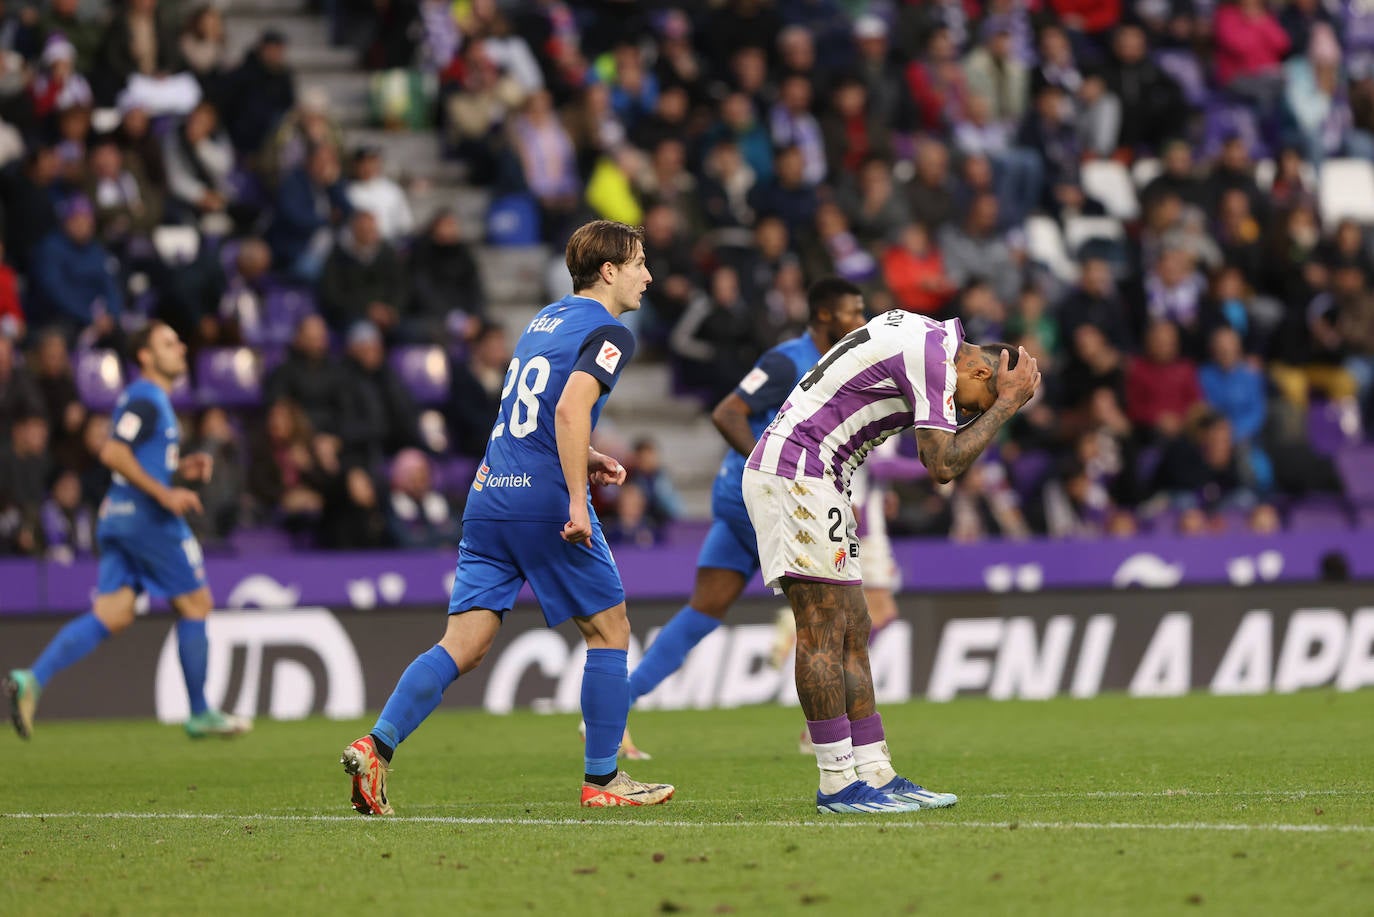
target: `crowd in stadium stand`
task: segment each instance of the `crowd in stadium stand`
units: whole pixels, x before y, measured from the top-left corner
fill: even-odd
[[[49,0],[0,5],[0,182],[4,262],[0,269],[0,553],[89,555],[95,511],[109,477],[96,458],[126,361],[117,355],[128,331],[153,317],[169,322],[191,346],[193,377],[178,397],[187,448],[210,451],[218,469],[195,527],[212,549],[243,529],[283,529],[297,545],[342,548],[452,546],[469,474],[490,430],[515,335],[485,296],[476,245],[548,244],[558,258],[570,229],[597,215],[644,226],[653,283],[634,322],[643,361],[668,361],[679,393],[711,407],[769,346],[805,327],[807,284],[834,273],[863,287],[869,307],[960,318],[971,340],[1019,343],[1038,358],[1046,384],[985,461],[950,488],[919,478],[894,482],[888,504],[892,532],[959,538],[1197,533],[1374,523],[1374,511],[1342,492],[1352,476],[1374,475],[1367,438],[1374,408],[1374,5],[1354,0],[775,0],[660,3],[463,0],[335,0],[320,4],[333,40],[369,71],[378,126],[428,132],[491,199],[486,240],[469,239],[450,208],[420,226],[382,148],[348,146],[325,91],[296,91],[289,36],[267,29],[240,61],[228,59],[222,16],[213,4],[134,0],[109,5]],[[682,509],[651,441],[633,443],[631,485],[599,499],[617,541],[654,542]],[[262,365],[261,392],[240,390]]]

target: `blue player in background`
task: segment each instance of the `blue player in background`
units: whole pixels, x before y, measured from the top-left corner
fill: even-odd
[[[635,348],[634,338],[618,317],[637,308],[652,277],[646,267],[640,230],[601,219],[581,226],[569,240],[565,257],[575,293],[542,309],[524,330],[507,371],[498,418],[469,495],[445,635],[405,670],[371,732],[345,747],[341,761],[352,780],[352,805],[360,814],[392,815],[385,786],[394,749],[437,707],[447,687],[482,661],[523,583],[528,582],[551,628],[572,619],[588,644],[580,699],[587,732],[581,805],[591,807],[658,804],[673,796],[673,786],[635,782],[616,766],[629,706],[627,659],[630,630],[620,576],[589,499],[589,484],[623,484],[626,470],[616,460],[590,449],[590,436],[606,399]]]
[[[102,449],[99,458],[112,472],[112,484],[100,508],[97,536],[100,557],[94,610],[68,623],[42,652],[31,668],[11,671],[4,683],[18,735],[29,739],[40,694],[54,675],[90,654],[108,637],[124,630],[135,620],[138,595],[146,592],[168,599],[179,618],[176,629],[180,659],[189,697],[191,715],[184,727],[192,738],[235,735],[251,728],[250,721],[209,708],[204,693],[208,656],[206,620],[214,604],[205,577],[201,549],[183,517],[189,512],[203,512],[198,494],[173,483],[175,475],[189,482],[208,482],[214,469],[210,455],[199,453],[181,457],[179,425],[169,397],[174,384],[187,373],[186,346],[170,326],[155,321],[131,336],[130,352],[142,375],[120,395],[112,420],[112,437]]]
[[[808,289],[809,323],[807,332],[767,351],[733,391],[712,411],[712,420],[731,448],[715,479],[712,495],[712,524],[699,553],[694,588],[689,602],[662,628],[631,676],[631,703],[651,691],[682,665],[690,651],[717,627],[759,566],[756,536],[743,502],[741,483],[745,463],[756,442],[803,375],[840,339],[866,322],[861,288],[839,278],[824,278]]]

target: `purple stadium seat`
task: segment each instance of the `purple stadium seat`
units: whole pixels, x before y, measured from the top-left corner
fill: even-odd
[[[1358,528],[1362,530],[1374,530],[1374,505],[1367,505],[1359,507],[1357,511],[1357,518],[1356,523]]]
[[[173,407],[179,413],[195,409],[199,404],[196,394],[190,383],[189,376],[184,375],[177,380],[170,394],[170,400]]]
[[[289,343],[294,334],[296,326],[302,318],[317,311],[315,299],[312,293],[306,290],[289,287],[273,287],[266,292],[264,304],[263,337],[265,342],[284,344]]]
[[[1351,526],[1351,516],[1346,506],[1341,503],[1330,499],[1310,498],[1296,502],[1288,508],[1286,528],[1290,531],[1299,532],[1327,532],[1348,530]]]
[[[442,347],[436,345],[399,346],[390,353],[390,364],[417,403],[421,405],[437,405],[447,400],[449,393],[449,368],[448,359]]]
[[[1335,463],[1344,485],[1346,495],[1357,503],[1374,505],[1374,445],[1364,444],[1342,448],[1335,456]]]
[[[1348,438],[1340,426],[1339,410],[1329,403],[1321,400],[1313,400],[1309,406],[1307,414],[1307,428],[1308,440],[1313,449],[1322,455],[1333,456],[1348,442]]]
[[[1051,472],[1054,460],[1050,453],[1043,451],[1031,451],[1021,456],[1012,463],[1009,470],[1012,483],[1016,491],[1024,499],[1032,497]]]
[[[196,377],[200,404],[228,407],[256,406],[262,401],[262,364],[254,352],[248,347],[208,348],[198,354],[196,362]]]
[[[74,356],[74,369],[76,385],[81,402],[91,410],[104,413],[111,411],[125,383],[124,369],[117,353],[109,349],[94,349],[77,352]]]

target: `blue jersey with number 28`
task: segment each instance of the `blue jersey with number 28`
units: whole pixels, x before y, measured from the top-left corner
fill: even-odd
[[[547,306],[530,322],[518,341],[504,380],[500,411],[484,457],[473,482],[463,518],[566,521],[569,499],[555,441],[555,409],[568,381],[574,371],[587,372],[600,383],[603,392],[590,413],[593,428],[611,389],[633,354],[635,343],[631,332],[594,299],[573,295]]]

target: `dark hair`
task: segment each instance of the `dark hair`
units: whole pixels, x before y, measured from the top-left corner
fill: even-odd
[[[163,321],[153,320],[129,335],[127,347],[127,356],[132,363],[142,369],[142,364],[139,355],[142,350],[149,348],[152,335],[159,327],[166,325]]]
[[[829,309],[833,314],[841,298],[847,296],[863,296],[861,288],[847,280],[836,276],[827,276],[813,283],[808,290],[807,295],[810,322],[819,321],[819,314],[822,309]]]
[[[978,349],[983,353],[984,359],[990,363],[992,373],[986,383],[989,390],[995,395],[998,391],[1000,367],[1000,356],[1004,351],[1008,356],[1007,370],[1013,370],[1019,361],[1019,350],[1010,344],[1002,342],[995,342],[990,344],[978,345]]]
[[[584,224],[575,231],[567,243],[565,261],[572,280],[574,293],[591,288],[597,283],[601,266],[608,262],[618,265],[627,264],[634,255],[636,242],[642,243],[643,234],[642,229],[611,220],[596,220]]]

